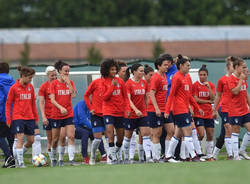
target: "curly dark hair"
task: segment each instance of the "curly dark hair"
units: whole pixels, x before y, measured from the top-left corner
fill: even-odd
[[[70,65],[60,60],[58,60],[54,65],[54,66],[58,72],[58,74],[61,69],[62,71],[63,66],[68,66]]]
[[[106,59],[101,63],[100,68],[100,72],[102,76],[103,77],[105,78],[109,76],[109,74],[110,68],[115,66],[117,71],[118,71],[118,67],[117,62],[113,59]]]
[[[155,63],[155,69],[159,70],[158,69],[158,66],[161,66],[164,61],[171,61],[169,62],[173,63],[173,57],[169,54],[162,54],[156,59],[154,65]]]

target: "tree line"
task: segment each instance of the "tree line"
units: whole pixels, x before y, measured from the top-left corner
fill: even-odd
[[[146,26],[153,25],[157,26],[164,25],[250,25],[250,1],[248,0],[174,0],[90,0],[31,0],[0,0],[0,28],[21,28],[44,27],[83,27],[118,26]]]

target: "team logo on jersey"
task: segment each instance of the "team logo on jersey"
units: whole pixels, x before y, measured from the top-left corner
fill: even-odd
[[[189,85],[187,83],[184,87],[185,92],[186,91],[189,91]]]
[[[144,85],[145,84],[141,83],[141,87],[144,87]]]
[[[159,125],[161,124],[159,119],[157,122],[158,126]]]
[[[186,123],[188,124],[189,123],[189,119],[187,117],[186,119]]]
[[[227,122],[227,118],[225,116],[224,118],[224,122]]]
[[[239,119],[237,118],[235,118],[235,123],[238,124],[239,123]]]
[[[28,91],[32,90],[30,89],[32,88],[28,87]]]
[[[16,129],[18,133],[20,129],[18,125],[16,128]]]
[[[70,85],[66,84],[66,87],[69,88],[69,86]]]
[[[120,84],[118,82],[116,86],[119,87],[120,87]]]

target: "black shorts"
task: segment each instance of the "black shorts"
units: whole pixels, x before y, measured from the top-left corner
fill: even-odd
[[[197,127],[202,126],[206,127],[207,128],[214,128],[214,119],[207,119],[194,117],[195,126]]]
[[[70,117],[70,118],[63,119],[59,119],[55,120],[57,119],[52,119],[52,128],[59,128],[64,127],[68,125],[74,125],[73,118],[74,117]]]
[[[48,125],[46,126],[47,125],[43,125],[43,129],[46,130],[52,130],[52,122],[53,120],[52,119],[48,119]]]
[[[109,115],[107,115],[103,116],[103,118],[106,126],[107,125],[111,124],[116,128],[124,128],[124,118],[122,117],[117,117]]]
[[[138,128],[141,127],[149,127],[150,125],[150,124],[147,117],[141,117],[143,118],[129,119],[125,119],[125,124],[124,122],[125,128],[126,130],[130,130],[133,131],[133,130]]]
[[[15,133],[24,133],[26,135],[34,135],[35,124],[35,120],[24,120],[20,119],[18,120],[14,120],[12,121],[13,127],[12,127],[15,131]]]
[[[164,119],[164,113],[162,112],[160,117],[156,116],[156,113],[154,112],[148,112],[148,118],[150,123],[150,127],[153,128],[157,128],[163,126],[163,124],[167,122],[166,119],[165,117]]]
[[[182,114],[174,115],[174,119],[175,123],[178,127],[179,128],[188,127],[186,126],[191,126],[191,118],[189,113],[186,113]]]

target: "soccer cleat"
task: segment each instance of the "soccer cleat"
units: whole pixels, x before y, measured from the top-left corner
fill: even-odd
[[[9,157],[5,159],[5,162],[3,166],[1,167],[4,168],[15,168],[15,160],[13,156],[9,156]]]
[[[101,163],[106,163],[107,161],[107,155],[105,153],[105,155],[101,157],[100,162]]]
[[[235,158],[233,156],[229,156],[228,155],[227,160],[233,160]]]
[[[175,159],[171,157],[169,158],[164,159],[164,162],[173,163],[180,163],[180,161],[175,160]]]
[[[144,163],[146,161],[142,160],[139,160],[139,163]]]
[[[130,163],[128,159],[124,159],[124,164],[130,164]]]
[[[197,156],[194,157],[190,160],[193,162],[201,162],[200,158],[201,160],[201,158]]]
[[[63,160],[59,160],[59,164],[58,162],[59,167],[65,166],[64,165],[64,164]]]
[[[154,163],[153,159],[150,158],[146,160],[146,163]]]
[[[95,165],[95,159],[91,158],[90,157],[89,165]]]
[[[250,158],[246,152],[244,151],[240,151],[239,154],[241,156],[246,160],[250,160]]]
[[[57,165],[57,160],[52,160],[51,162],[51,166],[54,167]]]
[[[206,161],[211,162],[213,162],[215,159],[213,157],[209,157],[211,158],[206,159]]]
[[[21,168],[25,168],[27,167],[23,164],[25,163],[21,163],[18,167]]]
[[[70,162],[69,160],[69,165],[72,166],[76,166],[80,165],[75,162],[76,161],[71,160]]]
[[[130,159],[129,162],[131,164],[135,164],[136,163],[134,159]]]
[[[236,161],[242,160],[239,156],[237,156],[232,159],[234,160],[238,160]]]
[[[88,165],[90,160],[88,156],[87,156],[83,158],[82,164],[84,165]]]

